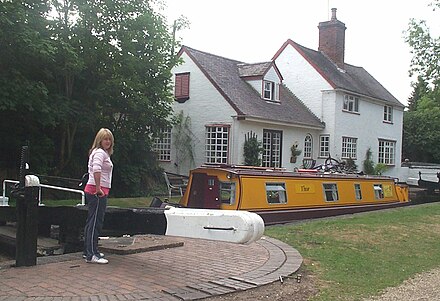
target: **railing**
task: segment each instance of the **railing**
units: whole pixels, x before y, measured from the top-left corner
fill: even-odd
[[[81,205],[85,205],[85,195],[83,191],[81,190],[62,187],[43,184],[40,184],[39,187],[39,196],[38,194],[39,205],[42,205],[41,201],[42,197],[42,188],[46,188],[51,189],[58,190],[75,193],[81,194]],[[2,189],[3,187],[3,201],[0,205],[1,206],[7,206],[9,205],[5,202],[6,198],[6,183],[16,184],[20,182],[19,181],[11,180],[5,180],[4,179]]]

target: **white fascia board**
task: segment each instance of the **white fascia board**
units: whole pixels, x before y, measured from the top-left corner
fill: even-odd
[[[299,123],[295,123],[283,122],[274,120],[251,116],[241,116],[237,115],[232,117],[238,120],[238,121],[243,120],[259,123],[278,125],[290,127],[302,128],[318,130],[323,130],[325,127],[324,123],[322,127],[317,127]]]

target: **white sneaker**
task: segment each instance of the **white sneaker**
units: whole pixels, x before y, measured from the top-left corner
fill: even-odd
[[[106,257],[105,256],[105,254],[103,253],[99,253],[99,257],[102,258]],[[84,258],[82,259],[86,259],[87,258],[86,254],[83,253],[82,257]]]
[[[108,263],[108,260],[104,258],[97,257],[96,255],[93,255],[91,259],[92,260],[87,260],[86,258],[86,262],[89,263],[106,264]]]

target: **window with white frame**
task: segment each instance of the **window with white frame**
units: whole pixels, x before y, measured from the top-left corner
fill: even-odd
[[[395,163],[395,153],[396,143],[395,141],[385,140],[379,140],[379,144],[378,161],[379,163],[383,163],[387,165],[394,165]]]
[[[382,199],[384,198],[384,194],[382,186],[382,184],[374,184],[373,187],[374,189],[375,199]]]
[[[357,183],[354,184],[355,192],[356,200],[362,200],[362,196],[361,185]]]
[[[275,92],[275,83],[270,81],[265,81],[267,80],[263,81],[263,98],[269,100],[274,100]]]
[[[345,111],[358,113],[359,111],[359,98],[355,96],[351,95],[344,95],[343,110]]]
[[[324,194],[327,202],[332,202],[337,201],[339,200],[337,184],[333,183],[324,183],[323,186]]]
[[[273,167],[277,168],[281,167],[281,160],[282,138],[282,131],[270,130],[263,130],[263,146],[262,167]]]
[[[342,158],[347,159],[351,158],[352,159],[356,159],[357,157],[357,138],[347,137],[342,137]]]
[[[229,205],[231,205],[235,203],[235,190],[236,192],[235,183],[233,182],[220,182],[220,191],[221,203]]]
[[[171,161],[171,128],[166,128],[168,129],[161,130],[160,136],[155,138],[153,144],[153,151],[157,153],[158,159],[160,161]]]
[[[319,156],[322,157],[328,157],[330,153],[330,136],[328,135],[321,135],[320,138],[320,147]]]
[[[313,150],[313,140],[311,135],[309,134],[307,134],[304,140],[304,158],[312,158]]]
[[[206,126],[205,131],[205,145],[206,163],[218,163],[227,164],[228,162],[229,133],[229,126]]]
[[[267,202],[270,204],[282,204],[287,202],[286,192],[285,183],[266,183],[266,192]]]
[[[385,122],[392,123],[393,121],[393,110],[392,106],[385,105],[384,107],[384,111],[383,120]]]

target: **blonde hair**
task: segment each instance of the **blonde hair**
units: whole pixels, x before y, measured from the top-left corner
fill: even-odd
[[[101,128],[97,133],[95,137],[94,141],[91,148],[89,152],[89,155],[94,149],[101,148],[102,148],[102,142],[104,139],[109,137],[111,141],[111,145],[109,149],[107,151],[109,155],[113,155],[114,139],[112,132],[109,129],[105,128]]]

